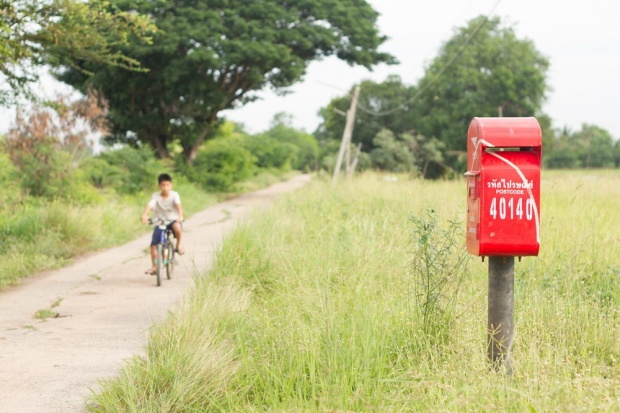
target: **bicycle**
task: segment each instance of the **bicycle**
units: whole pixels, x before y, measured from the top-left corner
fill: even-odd
[[[167,221],[159,218],[157,219],[148,219],[149,224],[158,226],[161,230],[161,238],[159,242],[156,246],[157,253],[156,266],[156,278],[157,286],[161,286],[161,280],[163,273],[163,267],[165,266],[167,278],[171,280],[176,262],[175,256],[176,248],[171,240],[174,235],[172,228],[167,226],[173,221]]]

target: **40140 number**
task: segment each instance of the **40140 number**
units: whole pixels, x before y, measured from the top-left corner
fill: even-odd
[[[493,197],[490,204],[489,213],[490,217],[503,220],[508,219],[512,220],[516,219],[523,220],[521,219],[532,220],[534,216],[534,210],[535,206],[533,200],[530,198],[522,199],[524,198],[515,198]]]

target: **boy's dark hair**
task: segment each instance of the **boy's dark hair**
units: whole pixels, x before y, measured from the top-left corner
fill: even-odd
[[[170,175],[165,173],[158,175],[158,184],[160,184],[163,182],[172,182],[172,179]]]

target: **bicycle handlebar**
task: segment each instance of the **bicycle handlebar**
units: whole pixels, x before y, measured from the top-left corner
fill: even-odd
[[[161,218],[148,218],[148,224],[155,225],[160,225],[164,224],[167,225],[173,222],[173,220],[165,220]]]
[[[157,226],[158,225],[166,225],[166,226],[172,223],[173,222],[179,222],[182,226],[183,221],[172,220],[168,220],[160,218],[148,218],[148,224]]]

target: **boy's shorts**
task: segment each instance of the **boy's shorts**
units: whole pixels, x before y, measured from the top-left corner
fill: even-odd
[[[159,244],[162,238],[162,232],[166,230],[163,230],[158,227],[160,226],[155,226],[154,229],[152,236],[151,244],[149,245],[154,246],[158,244]],[[172,225],[178,221],[173,221],[165,227],[172,230]]]

